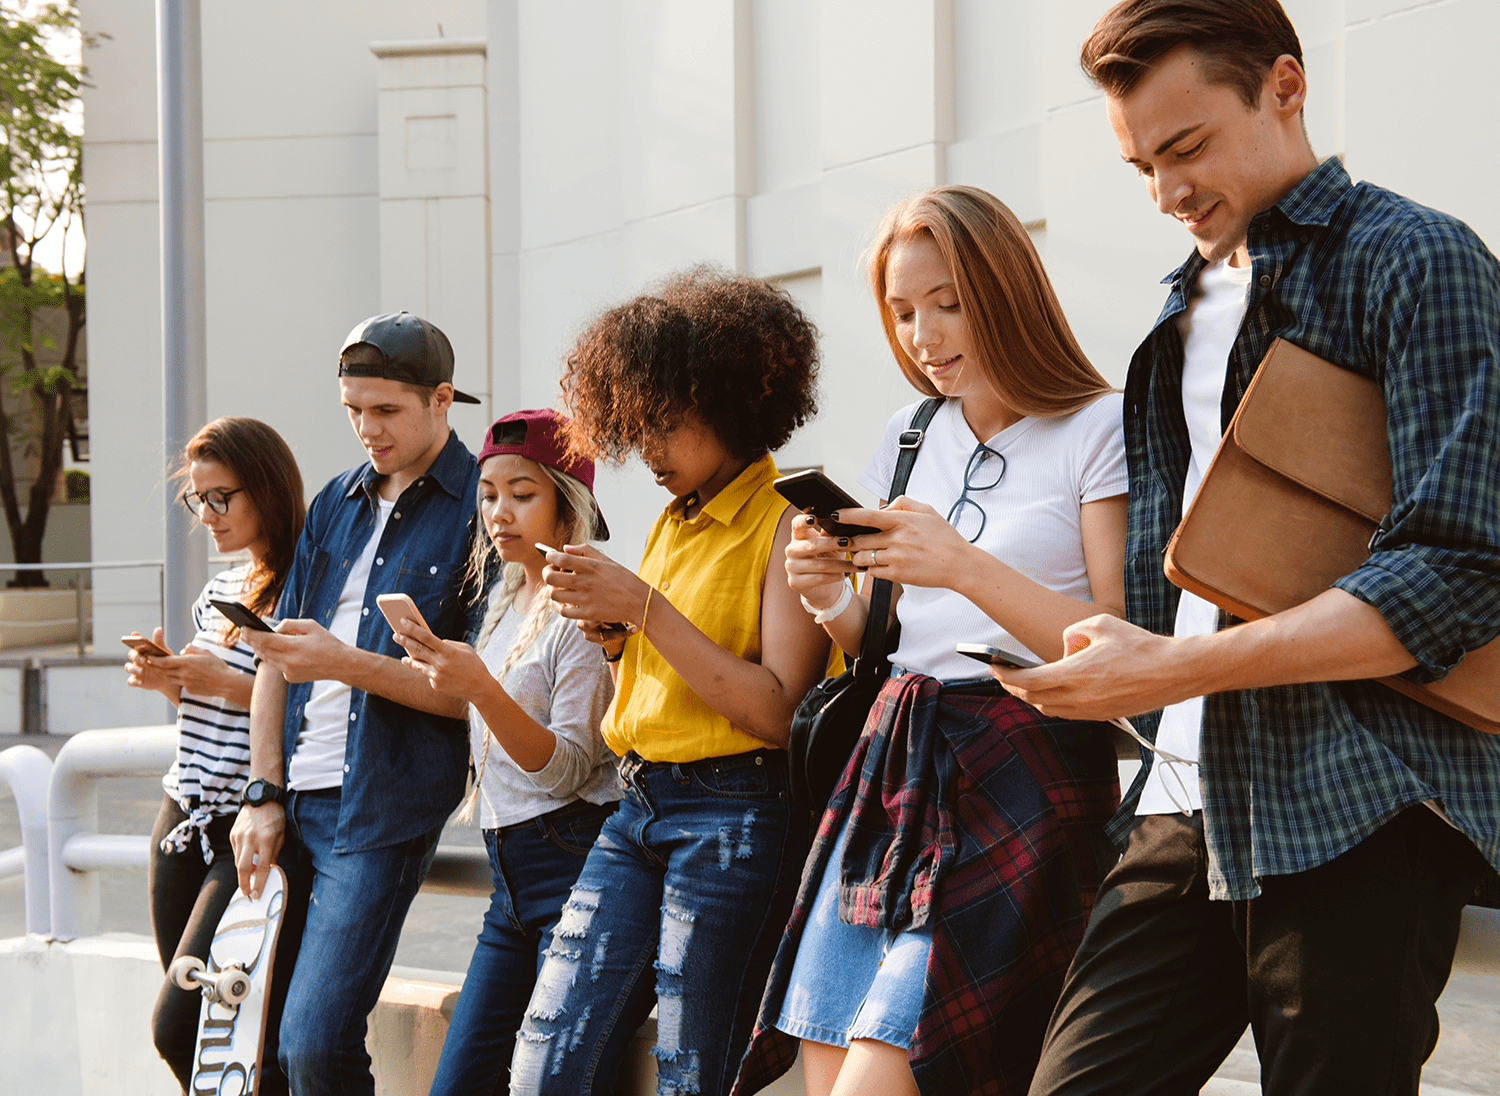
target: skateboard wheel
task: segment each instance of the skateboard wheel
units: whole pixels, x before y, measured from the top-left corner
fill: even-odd
[[[244,971],[232,970],[221,974],[217,981],[216,988],[218,997],[226,1004],[237,1006],[248,998],[251,988],[251,979]]]
[[[203,961],[194,955],[184,955],[173,961],[169,969],[169,977],[179,988],[189,991],[199,990],[200,986],[194,975],[201,975],[206,969]]]

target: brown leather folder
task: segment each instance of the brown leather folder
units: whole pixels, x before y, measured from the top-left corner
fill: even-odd
[[[1268,616],[1311,599],[1364,562],[1371,539],[1392,501],[1384,399],[1375,382],[1336,366],[1280,338],[1273,343],[1246,392],[1188,510],[1167,546],[1164,569],[1169,581],[1248,621]],[[1477,730],[1500,734],[1500,641],[1470,652],[1442,682],[1420,686],[1394,676],[1380,682]]]

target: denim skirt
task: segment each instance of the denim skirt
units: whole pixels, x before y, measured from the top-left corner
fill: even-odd
[[[921,1009],[926,970],[932,942],[931,922],[921,928],[896,931],[842,923],[838,916],[838,883],[847,830],[841,833],[821,878],[796,955],[790,980],[776,1027],[797,1038],[847,1048],[853,1039],[872,1039],[906,1049],[910,1046]]]

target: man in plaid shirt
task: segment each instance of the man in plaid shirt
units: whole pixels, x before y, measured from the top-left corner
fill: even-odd
[[[1276,0],[1126,0],[1104,16],[1082,49],[1083,68],[1102,89],[1124,160],[1139,171],[1159,209],[1186,224],[1197,250],[1171,277],[1167,306],[1132,361],[1124,400],[1131,495],[1126,565],[1128,623],[1099,616],[1068,629],[1069,658],[1048,668],[996,672],[1012,691],[1052,715],[1099,719],[1151,711],[1136,723],[1178,762],[1146,764],[1115,820],[1127,850],[1105,883],[1052,1021],[1032,1094],[1198,1092],[1249,1024],[1255,1028],[1265,1093],[1413,1093],[1439,1032],[1435,1004],[1451,969],[1462,907],[1500,864],[1500,737],[1481,734],[1367,679],[1395,674],[1435,682],[1500,630],[1500,265],[1467,225],[1374,186],[1352,183],[1337,159],[1318,164],[1301,123],[1307,87],[1297,35]],[[1261,621],[1228,628],[1213,607],[1167,584],[1160,557],[1258,363],[1277,336],[1379,383],[1387,405],[1394,499],[1365,563],[1309,602]]]

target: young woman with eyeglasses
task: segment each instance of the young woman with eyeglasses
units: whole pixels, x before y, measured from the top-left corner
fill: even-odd
[[[1122,616],[1126,484],[1120,398],[1094,369],[1074,340],[1029,235],[1007,207],[983,190],[952,185],[919,194],[888,213],[869,261],[869,276],[889,345],[906,379],[925,396],[944,398],[924,433],[905,493],[885,507],[900,447],[918,403],[896,412],[860,482],[882,499],[882,509],[843,509],[837,520],[881,530],[849,539],[825,535],[810,517],[798,517],[785,557],[789,583],[845,652],[857,653],[868,616],[870,577],[891,580],[900,635],[892,670],[826,811],[775,966],[737,1091],[753,1093],[777,1073],[800,1038],[808,1094],[1025,1092],[1052,1007],[1112,852],[1103,830],[1119,799],[1115,755],[1107,725],[1050,719],[1004,692],[979,664],[955,653],[955,642],[974,641],[1057,660],[1065,626],[1103,611]],[[852,597],[846,576],[865,571],[864,590]]]
[[[236,871],[229,836],[247,780],[249,760],[249,708],[255,657],[235,628],[210,603],[209,598],[240,601],[262,616],[272,611],[288,571],[306,512],[300,473],[289,447],[273,428],[255,419],[231,416],[208,423],[187,443],[178,482],[186,482],[181,500],[209,532],[218,554],[245,552],[247,558],[213,576],[193,606],[194,638],[176,655],[155,657],[132,649],[126,667],[128,685],[159,691],[178,708],[178,758],[163,780],[164,800],[153,830],[148,883],[153,930],[163,968],[185,953],[204,958],[221,915],[236,890]],[[154,1045],[187,1092],[193,1064],[201,995],[165,979],[152,1017]],[[286,1092],[286,1082],[275,1062],[276,1016],[270,1017],[260,1093]],[[152,639],[161,648],[163,630],[156,628]]]

